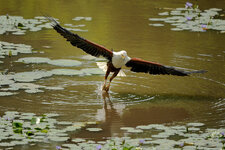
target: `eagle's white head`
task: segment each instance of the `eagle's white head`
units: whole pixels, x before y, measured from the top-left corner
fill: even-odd
[[[120,68],[126,64],[131,58],[129,57],[128,56],[126,51],[124,50],[122,50],[118,52],[113,52],[112,62],[114,66],[114,67],[119,68]]]
[[[125,50],[123,50],[119,52],[122,58],[122,59],[126,59],[127,56],[128,58],[127,53]]]

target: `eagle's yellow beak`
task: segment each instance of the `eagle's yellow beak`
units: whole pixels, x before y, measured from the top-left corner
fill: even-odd
[[[121,55],[122,59],[125,59],[125,56],[123,54]]]

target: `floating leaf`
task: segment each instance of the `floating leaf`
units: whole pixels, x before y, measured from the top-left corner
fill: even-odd
[[[81,71],[88,75],[104,75],[105,73],[105,72],[98,68],[88,68],[84,69],[81,69]]]
[[[13,128],[22,128],[23,126],[23,124],[19,122],[13,122]]]
[[[24,57],[26,58],[21,58],[16,61],[19,62],[28,63],[26,64],[30,63],[38,63],[36,64],[42,63],[46,63],[52,60],[48,59],[50,58],[38,57]]]
[[[172,31],[180,31],[187,30],[195,32],[204,32],[209,29],[214,30],[219,30],[222,34],[225,29],[225,20],[222,19],[222,17],[218,17],[221,13],[222,9],[217,8],[213,8],[206,10],[202,10],[198,9],[198,5],[193,5],[193,8],[191,7],[190,6],[188,2],[188,7],[186,3],[186,8],[178,8],[174,9],[169,12],[158,13],[162,16],[167,16],[168,14],[168,17],[162,18],[149,18],[150,21],[161,21],[166,23],[170,23],[171,25],[176,26],[175,28],[171,28]],[[154,26],[161,26],[163,25],[151,24],[149,25]],[[204,25],[208,27],[201,27],[201,25]]]
[[[25,26],[21,23],[18,23],[17,27],[20,28],[24,27]]]
[[[12,131],[15,133],[22,134],[23,133],[23,129],[21,128],[16,128]]]
[[[77,139],[72,139],[72,142],[78,143],[83,142],[87,141],[86,140],[81,138],[75,138]]]
[[[87,128],[85,129],[92,132],[96,132],[101,131],[103,130],[100,128]]]
[[[42,129],[41,132],[44,133],[48,133],[48,130],[44,129]]]
[[[15,35],[23,35],[21,34],[15,34],[21,32],[21,31],[25,32],[27,30],[34,31],[38,31],[42,29],[43,28],[49,28],[49,23],[45,23],[46,21],[46,19],[36,19],[38,18],[32,19],[24,19],[23,17],[19,16],[11,16],[8,15],[4,16],[0,16],[0,23],[1,21],[0,28],[0,34],[3,34],[7,32],[10,32]]]
[[[62,59],[58,59],[56,60],[52,60],[47,63],[49,64],[59,66],[65,67],[69,67],[78,66],[82,64],[81,62],[76,60]]]
[[[27,136],[31,136],[35,134],[31,131],[27,131],[26,134]]]
[[[32,118],[31,120],[31,124],[34,125],[36,124],[37,118]]]
[[[0,96],[10,96],[15,94],[17,93],[7,92],[0,92]]]
[[[206,125],[203,123],[188,123],[187,126],[200,127]]]
[[[51,72],[52,74],[57,75],[82,75],[85,73],[83,72],[78,70],[70,69],[53,69]]]
[[[57,142],[61,142],[66,141],[70,138],[68,137],[60,137],[56,136],[47,137],[49,138],[49,140]]]
[[[2,142],[1,144],[0,142],[0,146],[5,147],[15,146],[15,144],[13,143]]]
[[[34,71],[32,72],[24,72],[16,73],[14,76],[14,80],[20,82],[31,82],[36,80],[39,79],[46,77],[48,77],[52,76],[52,73],[51,72],[41,71]]]
[[[10,49],[9,53],[9,57],[12,57],[12,51]]]
[[[40,131],[42,130],[42,129],[38,127],[33,129]]]

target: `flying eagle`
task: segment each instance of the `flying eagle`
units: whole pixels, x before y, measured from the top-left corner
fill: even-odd
[[[52,22],[52,25],[55,30],[74,46],[75,46],[81,49],[88,54],[89,54],[96,57],[102,56],[108,60],[108,61],[105,65],[100,62],[97,62],[97,65],[106,72],[104,79],[105,79],[104,84],[102,88],[102,90],[108,91],[110,86],[111,81],[118,75],[124,76],[124,72],[120,69],[124,66],[126,66],[131,68],[130,70],[134,72],[140,72],[147,73],[155,75],[160,75],[158,74],[165,75],[187,76],[192,73],[202,73],[206,72],[204,70],[194,71],[186,71],[178,70],[173,67],[166,66],[156,63],[148,61],[143,60],[138,58],[131,58],[128,56],[126,51],[124,50],[118,52],[112,51],[104,47],[79,36],[79,35],[71,32],[59,25],[57,21],[50,17],[45,17],[48,19]],[[114,73],[113,74],[110,79],[108,85],[106,85],[107,81],[107,79],[110,73]]]

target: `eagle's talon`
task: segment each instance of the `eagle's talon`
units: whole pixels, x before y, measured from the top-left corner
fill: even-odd
[[[106,92],[106,85],[104,84],[102,88],[102,92],[104,89]]]
[[[107,92],[109,91],[109,87],[111,86],[107,85],[109,86],[106,86],[104,90]]]
[[[109,90],[110,85],[106,86],[105,83],[102,88],[102,91],[104,91],[108,92]]]
[[[109,90],[109,84],[105,89],[106,92],[110,91]]]

